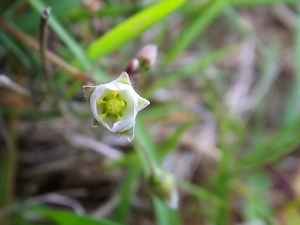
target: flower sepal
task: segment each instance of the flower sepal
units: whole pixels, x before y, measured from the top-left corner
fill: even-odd
[[[83,85],[82,88],[83,88],[84,96],[89,102],[90,98],[91,95],[94,91],[96,87],[97,86],[91,85]]]

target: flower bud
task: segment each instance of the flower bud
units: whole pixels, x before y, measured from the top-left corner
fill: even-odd
[[[157,46],[153,44],[148,44],[150,45],[147,45],[140,50],[137,55],[137,58],[139,61],[141,69],[147,70],[154,65],[155,62],[157,57]]]
[[[139,60],[135,58],[133,58],[128,64],[126,68],[126,72],[129,74],[133,75],[139,70],[140,66]]]
[[[172,175],[158,168],[156,168],[154,172],[152,174],[149,179],[149,183],[150,187],[154,194],[155,194],[166,203],[169,207],[173,209],[177,209],[179,204],[179,197],[174,178]]]
[[[134,137],[134,133],[135,121],[137,115],[139,111],[143,109],[151,103],[144,98],[137,94],[137,92],[132,88],[131,82],[127,73],[123,72],[117,79],[108,83],[95,86],[89,85],[84,85],[83,89],[88,99],[93,116],[92,126],[97,127],[102,126],[106,128],[110,131],[121,135],[125,137],[128,141],[132,141]]]
[[[157,54],[157,46],[152,44],[148,45],[147,45],[144,47],[137,53],[136,58],[134,58],[130,61],[126,67],[126,72],[133,76],[134,75],[139,72],[141,72],[149,70],[154,64],[156,60]]]

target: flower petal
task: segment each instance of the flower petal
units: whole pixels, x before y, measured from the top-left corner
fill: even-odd
[[[101,85],[97,86],[90,97],[90,105],[92,112],[93,116],[97,122],[108,129],[110,129],[109,128],[108,124],[103,121],[103,120],[99,115],[97,104],[98,103],[96,103],[98,99],[103,97],[106,92],[108,91],[110,91],[105,88],[105,85]]]
[[[148,100],[139,96],[138,103],[138,111],[140,111],[149,105],[150,103]]]
[[[131,117],[131,118],[119,121],[115,123],[114,124],[111,130],[113,132],[117,132],[119,133],[130,129],[134,127],[135,123],[135,117]]]
[[[126,138],[130,143],[134,138],[134,127],[130,129],[122,132],[120,133],[121,137],[122,137]]]
[[[122,72],[120,76],[118,76],[120,77],[116,79],[115,82],[117,82],[129,85],[131,86],[132,85],[128,74],[126,73],[128,72]]]

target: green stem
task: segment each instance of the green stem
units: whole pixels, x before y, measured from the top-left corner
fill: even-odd
[[[11,204],[13,200],[14,196],[15,185],[16,165],[17,156],[16,147],[16,132],[15,134],[17,119],[13,117],[10,121],[10,127],[7,133],[9,138],[7,144],[7,148],[0,152],[0,204],[0,208],[5,207]],[[1,115],[1,110],[0,112],[0,117]]]
[[[214,113],[219,123],[219,145],[222,152],[222,156],[215,180],[215,187],[217,188],[217,192],[218,196],[223,203],[219,205],[216,213],[215,222],[216,225],[224,225],[229,224],[230,204],[230,189],[229,184],[231,173],[232,155],[233,155],[231,146],[229,134],[231,132],[230,125],[230,116],[227,108],[222,103],[222,99],[218,90],[215,89],[212,83],[210,83],[208,78],[203,77],[203,83],[202,88],[205,95],[206,102],[208,106]]]
[[[151,157],[150,154],[143,148],[141,147],[136,150],[140,153],[141,153],[140,156],[143,160],[145,163],[146,161],[147,167],[149,169],[145,169],[152,174],[153,174],[157,171],[155,170],[159,167],[157,165]]]
[[[229,185],[230,175],[228,169],[228,164],[229,160],[228,153],[223,152],[224,156],[219,168],[219,172],[217,180],[218,193],[218,197],[222,200],[223,204],[220,205],[217,213],[215,225],[224,225],[229,224],[229,220],[228,222],[230,211],[230,190]]]
[[[138,153],[144,168],[145,175],[149,175],[155,171],[156,171],[158,162],[157,157],[155,154],[156,153],[156,149],[154,145],[152,144],[153,142],[147,131],[144,127],[143,124],[139,118],[137,118],[136,122],[135,133],[136,135],[134,145],[137,152]]]

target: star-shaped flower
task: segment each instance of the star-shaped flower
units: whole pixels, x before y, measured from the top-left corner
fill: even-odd
[[[88,85],[84,85],[83,88],[89,100],[90,107],[93,115],[93,121],[92,125],[95,127],[102,126],[114,133],[120,134],[122,136],[126,137],[128,141],[132,141],[134,137],[135,120],[138,113],[140,111],[149,105],[151,103],[146,99],[141,97],[133,88],[131,82],[127,73],[123,72],[117,79],[105,84],[101,84],[96,86]]]

